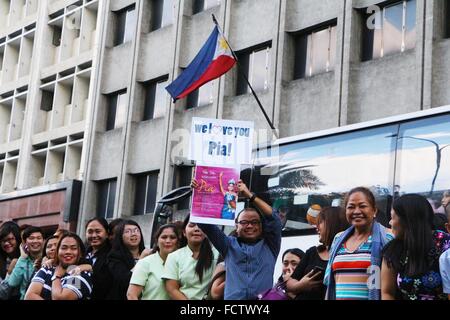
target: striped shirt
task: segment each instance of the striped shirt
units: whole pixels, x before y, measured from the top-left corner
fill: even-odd
[[[336,284],[336,300],[368,300],[369,291],[368,289],[367,282],[369,275],[367,270],[371,264],[371,258],[372,236],[369,236],[368,240],[359,246],[355,251],[351,252],[347,249],[344,243],[338,251],[332,266]]]
[[[79,300],[85,300],[90,299],[92,290],[92,283],[91,274],[87,272],[83,272],[79,275],[73,276],[66,274],[61,278],[61,284],[63,289],[68,289],[74,292],[77,296]],[[41,297],[45,300],[52,300],[51,297],[52,283],[51,279],[55,271],[55,268],[48,269],[43,266],[36,274],[32,280],[32,282],[37,282],[43,285],[41,293]]]

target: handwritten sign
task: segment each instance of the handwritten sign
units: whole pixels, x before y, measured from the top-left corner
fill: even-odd
[[[213,165],[231,165],[251,163],[251,157],[254,128],[253,122],[245,121],[223,120],[193,117],[192,122],[189,159],[199,161]]]

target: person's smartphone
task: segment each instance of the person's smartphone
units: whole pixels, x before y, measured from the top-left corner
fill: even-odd
[[[315,266],[313,269],[313,274],[316,274],[320,272],[320,274],[317,279],[322,279],[324,278],[325,270],[325,269],[319,266]]]

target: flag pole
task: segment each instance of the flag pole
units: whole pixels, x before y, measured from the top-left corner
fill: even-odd
[[[263,114],[274,134],[277,139],[279,138],[277,131],[267,114],[260,101],[257,95],[249,81],[247,76],[241,71],[242,69],[238,59],[234,51],[231,47],[227,39],[223,36],[223,38],[227,44],[238,66],[238,73],[244,78],[247,83]],[[223,35],[223,34],[218,23],[214,14],[212,14],[212,18],[214,23],[218,28],[220,33]]]

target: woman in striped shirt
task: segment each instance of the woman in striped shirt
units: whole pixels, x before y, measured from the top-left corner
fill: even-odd
[[[62,236],[57,245],[57,254],[55,260],[56,267],[42,267],[33,278],[25,296],[25,300],[81,300],[90,299],[92,290],[92,286],[91,273],[84,271],[80,275],[70,274],[68,268],[84,263],[85,249],[81,239],[74,233],[67,233]]]
[[[377,210],[374,196],[370,190],[364,187],[358,187],[350,190],[345,199],[346,218],[351,225],[347,230],[336,235],[330,250],[330,257],[325,274],[324,284],[328,287],[326,298],[330,300],[380,300],[380,281],[381,251],[385,244],[393,238],[382,225],[375,221]]]

